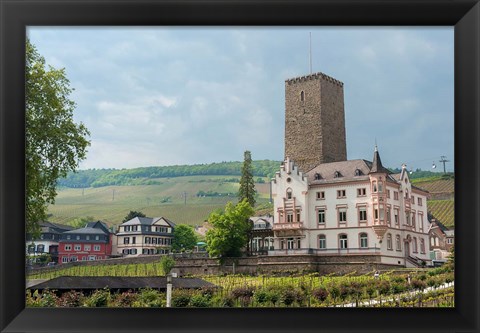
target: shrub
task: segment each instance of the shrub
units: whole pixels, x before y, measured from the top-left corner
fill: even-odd
[[[268,302],[269,300],[269,294],[268,290],[264,289],[258,289],[254,292],[253,296],[256,303],[257,302],[259,304],[263,304]]]
[[[37,289],[32,295],[30,292],[27,292],[26,305],[28,307],[55,307],[58,299],[54,292],[47,290],[45,290],[41,293],[39,293]]]
[[[165,305],[166,301],[166,299],[164,299],[164,294],[159,292],[160,291],[149,288],[144,288],[146,289],[141,289],[139,293],[137,298],[138,302],[141,307],[161,307]]]
[[[104,288],[105,289],[95,290],[89,297],[88,296],[84,302],[84,306],[89,307],[106,307],[109,301],[110,297],[110,293],[108,289]]]
[[[329,293],[334,300],[338,298],[340,295],[340,289],[337,285],[333,284],[334,285],[331,285],[329,289],[328,288]]]
[[[240,287],[236,288],[231,291],[231,295],[234,299],[238,299],[241,297],[252,297],[256,288],[249,286],[246,287]]]
[[[412,287],[415,289],[421,290],[425,289],[427,285],[425,281],[416,279],[413,279],[411,282]]]
[[[174,289],[172,293],[172,307],[187,307],[189,304],[192,296],[190,291],[183,289]]]
[[[383,295],[387,295],[390,291],[391,287],[389,281],[383,280],[377,280],[377,288],[380,294]]]
[[[427,275],[426,274],[423,274],[419,275],[418,279],[422,281],[425,281],[427,279]]]
[[[209,307],[210,305],[210,299],[206,296],[202,294],[196,294],[190,298],[190,306],[195,307]]]
[[[296,294],[294,290],[290,289],[284,289],[281,295],[281,300],[284,305],[289,306],[295,302],[296,298]]]
[[[320,287],[321,288],[314,289],[312,293],[313,295],[318,301],[323,302],[326,300],[329,294],[328,290],[324,288]]]
[[[116,307],[130,307],[134,306],[134,304],[138,299],[138,293],[133,293],[130,289],[129,291],[112,295],[111,296],[111,300],[109,306]],[[136,305],[139,306],[141,305]]]
[[[209,300],[211,300],[216,291],[216,288],[214,287],[204,287],[200,289],[200,293]]]
[[[398,293],[404,292],[407,288],[404,282],[403,280],[403,282],[393,283],[391,285],[391,292],[395,294]]]
[[[281,296],[279,291],[274,289],[270,289],[268,292],[268,299],[273,305],[274,307],[280,300]]]
[[[234,306],[234,301],[233,297],[229,295],[224,295],[226,296],[221,296],[219,300],[218,305],[221,307],[229,307],[229,308]]]
[[[368,296],[371,298],[374,296],[377,290],[374,283],[370,283],[366,285],[365,290]]]
[[[61,297],[59,297],[56,301],[56,305],[59,307],[78,307],[82,305],[83,304],[84,294],[81,292],[77,292],[73,290],[68,292],[63,293]]]

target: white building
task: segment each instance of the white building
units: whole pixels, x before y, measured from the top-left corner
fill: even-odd
[[[117,253],[125,255],[158,254],[165,254],[170,252],[173,238],[173,234],[175,223],[163,217],[150,218],[144,217],[136,217],[121,224],[118,229],[117,238]]]
[[[410,267],[429,262],[428,244],[427,193],[411,184],[405,164],[400,174],[393,174],[382,166],[379,152],[375,146],[373,162],[360,159],[356,160],[322,163],[305,173],[300,172],[294,162],[287,158],[272,181],[272,194],[274,201],[274,251],[270,251],[269,255],[281,254],[356,255],[373,255],[380,256],[380,263]]]

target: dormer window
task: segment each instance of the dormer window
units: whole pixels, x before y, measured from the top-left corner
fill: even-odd
[[[314,180],[320,180],[321,179],[321,175],[319,173],[315,173],[314,178]]]
[[[361,176],[362,175],[362,171],[361,170],[357,168],[355,171],[355,176]]]
[[[339,171],[335,171],[334,176],[334,178],[338,178],[342,176],[340,172]]]

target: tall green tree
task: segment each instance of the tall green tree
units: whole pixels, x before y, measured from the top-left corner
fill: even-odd
[[[183,224],[180,224],[175,227],[173,235],[172,248],[173,251],[190,250],[196,246],[197,242],[197,237],[192,226]]]
[[[244,151],[244,160],[241,172],[240,186],[238,196],[240,202],[246,199],[252,208],[255,206],[256,199],[255,198],[256,192],[255,185],[253,177],[253,171],[251,153],[250,151]]]
[[[210,214],[208,221],[213,227],[207,231],[206,236],[207,250],[210,256],[217,257],[237,257],[241,255],[241,250],[247,245],[248,239],[248,233],[251,227],[251,224],[248,219],[253,215],[254,211],[248,201],[245,199],[234,206],[231,202],[227,203],[224,212],[214,212]]]
[[[136,211],[130,211],[125,217],[121,223],[126,222],[136,217],[146,217],[146,215],[144,213]]]
[[[33,234],[39,234],[39,221],[46,219],[47,205],[55,203],[57,179],[65,177],[69,171],[75,171],[82,160],[86,158],[89,131],[82,123],[76,124],[73,119],[73,114],[76,104],[69,98],[72,91],[64,69],[56,69],[46,65],[45,60],[37,51],[27,39],[26,48],[26,148],[26,231]]]

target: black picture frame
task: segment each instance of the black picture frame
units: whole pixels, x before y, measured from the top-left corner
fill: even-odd
[[[254,332],[258,331],[295,332],[317,331],[322,332],[479,332],[479,326],[479,192],[479,144],[480,40],[480,6],[478,1],[419,0],[374,1],[352,0],[322,1],[264,0],[260,1],[216,0],[143,1],[127,0],[62,0],[0,0],[1,43],[0,92],[1,109],[0,192],[0,332],[97,332],[117,331],[202,332]],[[442,25],[455,27],[455,177],[456,262],[455,308],[403,309],[165,309],[25,309],[24,224],[24,158],[24,64],[26,27],[37,25],[61,26],[148,25],[230,25],[270,26],[283,25],[334,25],[409,26]]]

